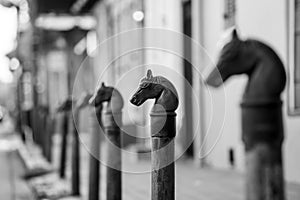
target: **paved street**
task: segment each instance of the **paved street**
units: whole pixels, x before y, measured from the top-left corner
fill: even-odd
[[[181,160],[176,162],[176,200],[183,200],[187,199],[192,200],[197,200],[201,199],[210,200],[224,200],[222,199],[239,200],[244,199],[244,190],[243,175],[231,170],[225,171],[209,169],[197,169],[191,161],[185,160]],[[26,182],[20,177],[24,172],[23,166],[17,154],[13,149],[18,145],[18,141],[13,137],[5,137],[0,140],[1,147],[0,158],[1,165],[0,166],[1,173],[0,174],[0,200],[33,200],[34,198],[30,189]],[[150,199],[150,173],[124,173],[123,174],[123,200],[133,200]],[[83,196],[82,199],[86,199],[87,195],[88,171],[88,154],[86,150],[82,145],[81,151],[82,159],[81,158],[82,192]],[[139,171],[149,169],[150,165],[150,161],[138,161],[124,160],[123,166],[129,167],[133,171]],[[300,200],[300,185],[289,183],[287,186],[287,192],[288,200]],[[105,168],[102,168],[102,182],[101,193],[102,199],[105,199],[105,184],[104,180]],[[67,176],[70,180],[70,165],[69,163]],[[56,152],[59,152],[58,142],[56,142],[55,148]],[[55,160],[58,160],[56,156]]]
[[[235,171],[231,170],[226,171],[210,169],[197,169],[195,165],[190,160],[179,160],[176,164],[176,199],[179,200],[222,200],[226,199],[235,200],[240,200],[244,199],[244,190],[243,175]],[[150,189],[151,173],[125,173],[123,175],[123,200],[133,200],[150,199]],[[81,164],[82,168],[82,192],[84,197],[87,197],[88,170],[88,154],[85,148],[82,145],[81,153],[82,151],[82,160]],[[123,159],[123,165],[133,170],[140,171],[150,168],[150,161],[141,161],[139,162]],[[289,183],[287,186],[287,192],[288,200],[300,200],[300,185]],[[105,185],[104,178],[105,171],[102,167],[102,184],[101,193],[102,199],[105,199]],[[85,139],[85,144],[88,144],[88,138]],[[70,177],[70,171],[67,176]],[[70,165],[67,166],[70,170]]]
[[[3,200],[32,200],[35,198],[34,197],[30,189],[27,184],[21,177],[24,172],[24,169],[16,151],[7,151],[1,150],[0,153],[0,164],[1,162],[0,169],[0,199]],[[3,140],[1,140],[1,144],[3,144]]]
[[[183,200],[187,199],[196,200],[202,199],[217,200],[228,199],[235,200],[239,200],[244,199],[244,187],[243,178],[242,174],[237,173],[233,171],[221,171],[209,169],[202,169],[200,170],[195,168],[192,163],[186,163],[181,161],[177,163],[176,176],[176,194],[177,200]],[[149,187],[150,189],[150,174],[137,175],[135,174],[124,174],[124,180],[123,184],[124,190],[124,199],[130,200],[133,199],[143,199],[143,197],[148,197],[150,194]],[[288,184],[288,188],[287,192],[289,200],[300,200],[300,185]]]
[[[231,170],[225,171],[206,169],[197,169],[191,161],[185,160],[181,160],[176,163],[176,200],[183,200],[187,199],[192,200],[197,200],[201,199],[210,200],[224,200],[222,199],[239,200],[244,199],[244,190],[243,175]],[[23,173],[23,166],[19,159],[16,152],[11,148],[17,146],[17,141],[14,139],[9,139],[5,138],[0,140],[1,142],[0,163],[1,161],[0,169],[2,173],[0,173],[0,200],[33,200],[34,198],[28,186],[21,177]],[[123,200],[133,200],[150,199],[150,173],[124,173],[123,174]],[[81,152],[82,152],[81,172],[82,178],[82,199],[86,199],[87,195],[88,171],[88,154],[85,148],[82,146]],[[289,183],[287,186],[287,192],[288,200],[300,200],[300,185]],[[140,171],[150,167],[150,161],[145,161],[135,162],[128,160],[124,160],[124,166]],[[105,181],[104,183],[105,171],[102,167],[102,184],[101,193],[102,199],[105,199]],[[67,176],[70,180],[70,171],[68,170]],[[56,144],[56,153],[59,148]],[[67,168],[70,169],[70,164]]]

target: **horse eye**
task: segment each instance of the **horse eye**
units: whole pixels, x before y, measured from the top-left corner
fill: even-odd
[[[237,46],[232,45],[230,46],[226,46],[223,50],[221,54],[221,57],[226,60],[230,60],[236,58],[238,55],[238,51]]]
[[[139,86],[142,88],[147,88],[149,85],[149,83],[144,83]]]

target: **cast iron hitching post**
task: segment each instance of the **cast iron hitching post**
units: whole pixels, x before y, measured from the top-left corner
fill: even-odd
[[[155,98],[155,103],[150,113],[151,121],[152,152],[152,183],[151,196],[152,200],[175,200],[175,176],[174,153],[174,140],[176,133],[176,115],[175,111],[178,106],[178,95],[176,89],[170,81],[163,77],[159,76],[153,77],[151,70],[148,70],[146,77],[141,80],[140,85],[137,92],[135,93],[130,101],[133,105],[139,106],[149,99]]]
[[[63,113],[62,130],[61,150],[60,155],[60,161],[59,174],[60,178],[65,178],[65,172],[67,156],[67,140],[69,129],[69,118],[70,112],[69,114],[70,109],[72,106],[72,99],[73,98],[69,97],[57,108],[57,112],[62,113]]]
[[[86,107],[91,96],[90,94],[83,93],[81,96],[77,101],[76,104],[74,101],[73,124],[72,122],[73,126],[72,125],[73,130],[73,134],[72,155],[72,193],[75,197],[80,195],[80,144],[78,132],[80,127],[80,110]]]
[[[241,74],[246,74],[248,77],[248,82],[244,92],[241,105],[242,113],[242,139],[245,145],[246,167],[246,200],[285,200],[282,161],[282,145],[284,138],[281,94],[285,86],[286,80],[285,70],[283,64],[278,56],[273,49],[261,42],[253,39],[241,40],[238,36],[237,31],[233,29],[231,41],[225,45],[221,52],[219,60],[216,67],[210,74],[206,82],[210,85],[218,87],[232,75]]]
[[[101,175],[100,170],[100,161],[98,160],[100,157],[100,135],[99,131],[102,131],[103,127],[102,122],[102,103],[100,103],[96,100],[95,96],[94,96],[90,98],[89,102],[90,106],[94,107],[95,108],[95,112],[91,112],[92,126],[90,142],[91,153],[90,154],[89,169],[89,173],[88,200],[99,200],[100,188],[100,179]],[[96,114],[96,120],[94,116],[94,115]]]
[[[91,99],[91,103],[97,108],[101,103],[108,102],[104,108],[102,115],[101,114],[101,109],[97,110],[96,108],[96,114],[99,121],[103,120],[103,126],[105,134],[108,139],[106,153],[107,164],[106,179],[106,196],[107,200],[122,200],[122,191],[121,154],[121,138],[120,127],[122,124],[122,117],[123,99],[119,91],[114,88],[105,86],[103,82],[101,86],[97,91]]]

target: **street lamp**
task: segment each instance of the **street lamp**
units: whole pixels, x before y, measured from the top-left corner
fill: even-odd
[[[15,57],[14,57],[10,59],[9,68],[11,72],[13,72],[17,70],[18,68],[19,70],[20,65],[20,61]]]
[[[144,12],[139,10],[140,11],[136,11],[132,14],[132,18],[137,22],[139,22],[143,21],[144,17]]]

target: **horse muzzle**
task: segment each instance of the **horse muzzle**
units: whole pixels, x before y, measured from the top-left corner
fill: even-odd
[[[137,95],[134,95],[130,100],[131,103],[136,106],[139,106],[144,102],[138,98]]]
[[[223,79],[218,69],[219,68],[215,68],[209,75],[205,81],[205,83],[213,87],[218,87],[223,84]]]
[[[139,105],[137,105],[138,101],[136,95],[134,95],[130,100],[131,103],[137,106]]]

